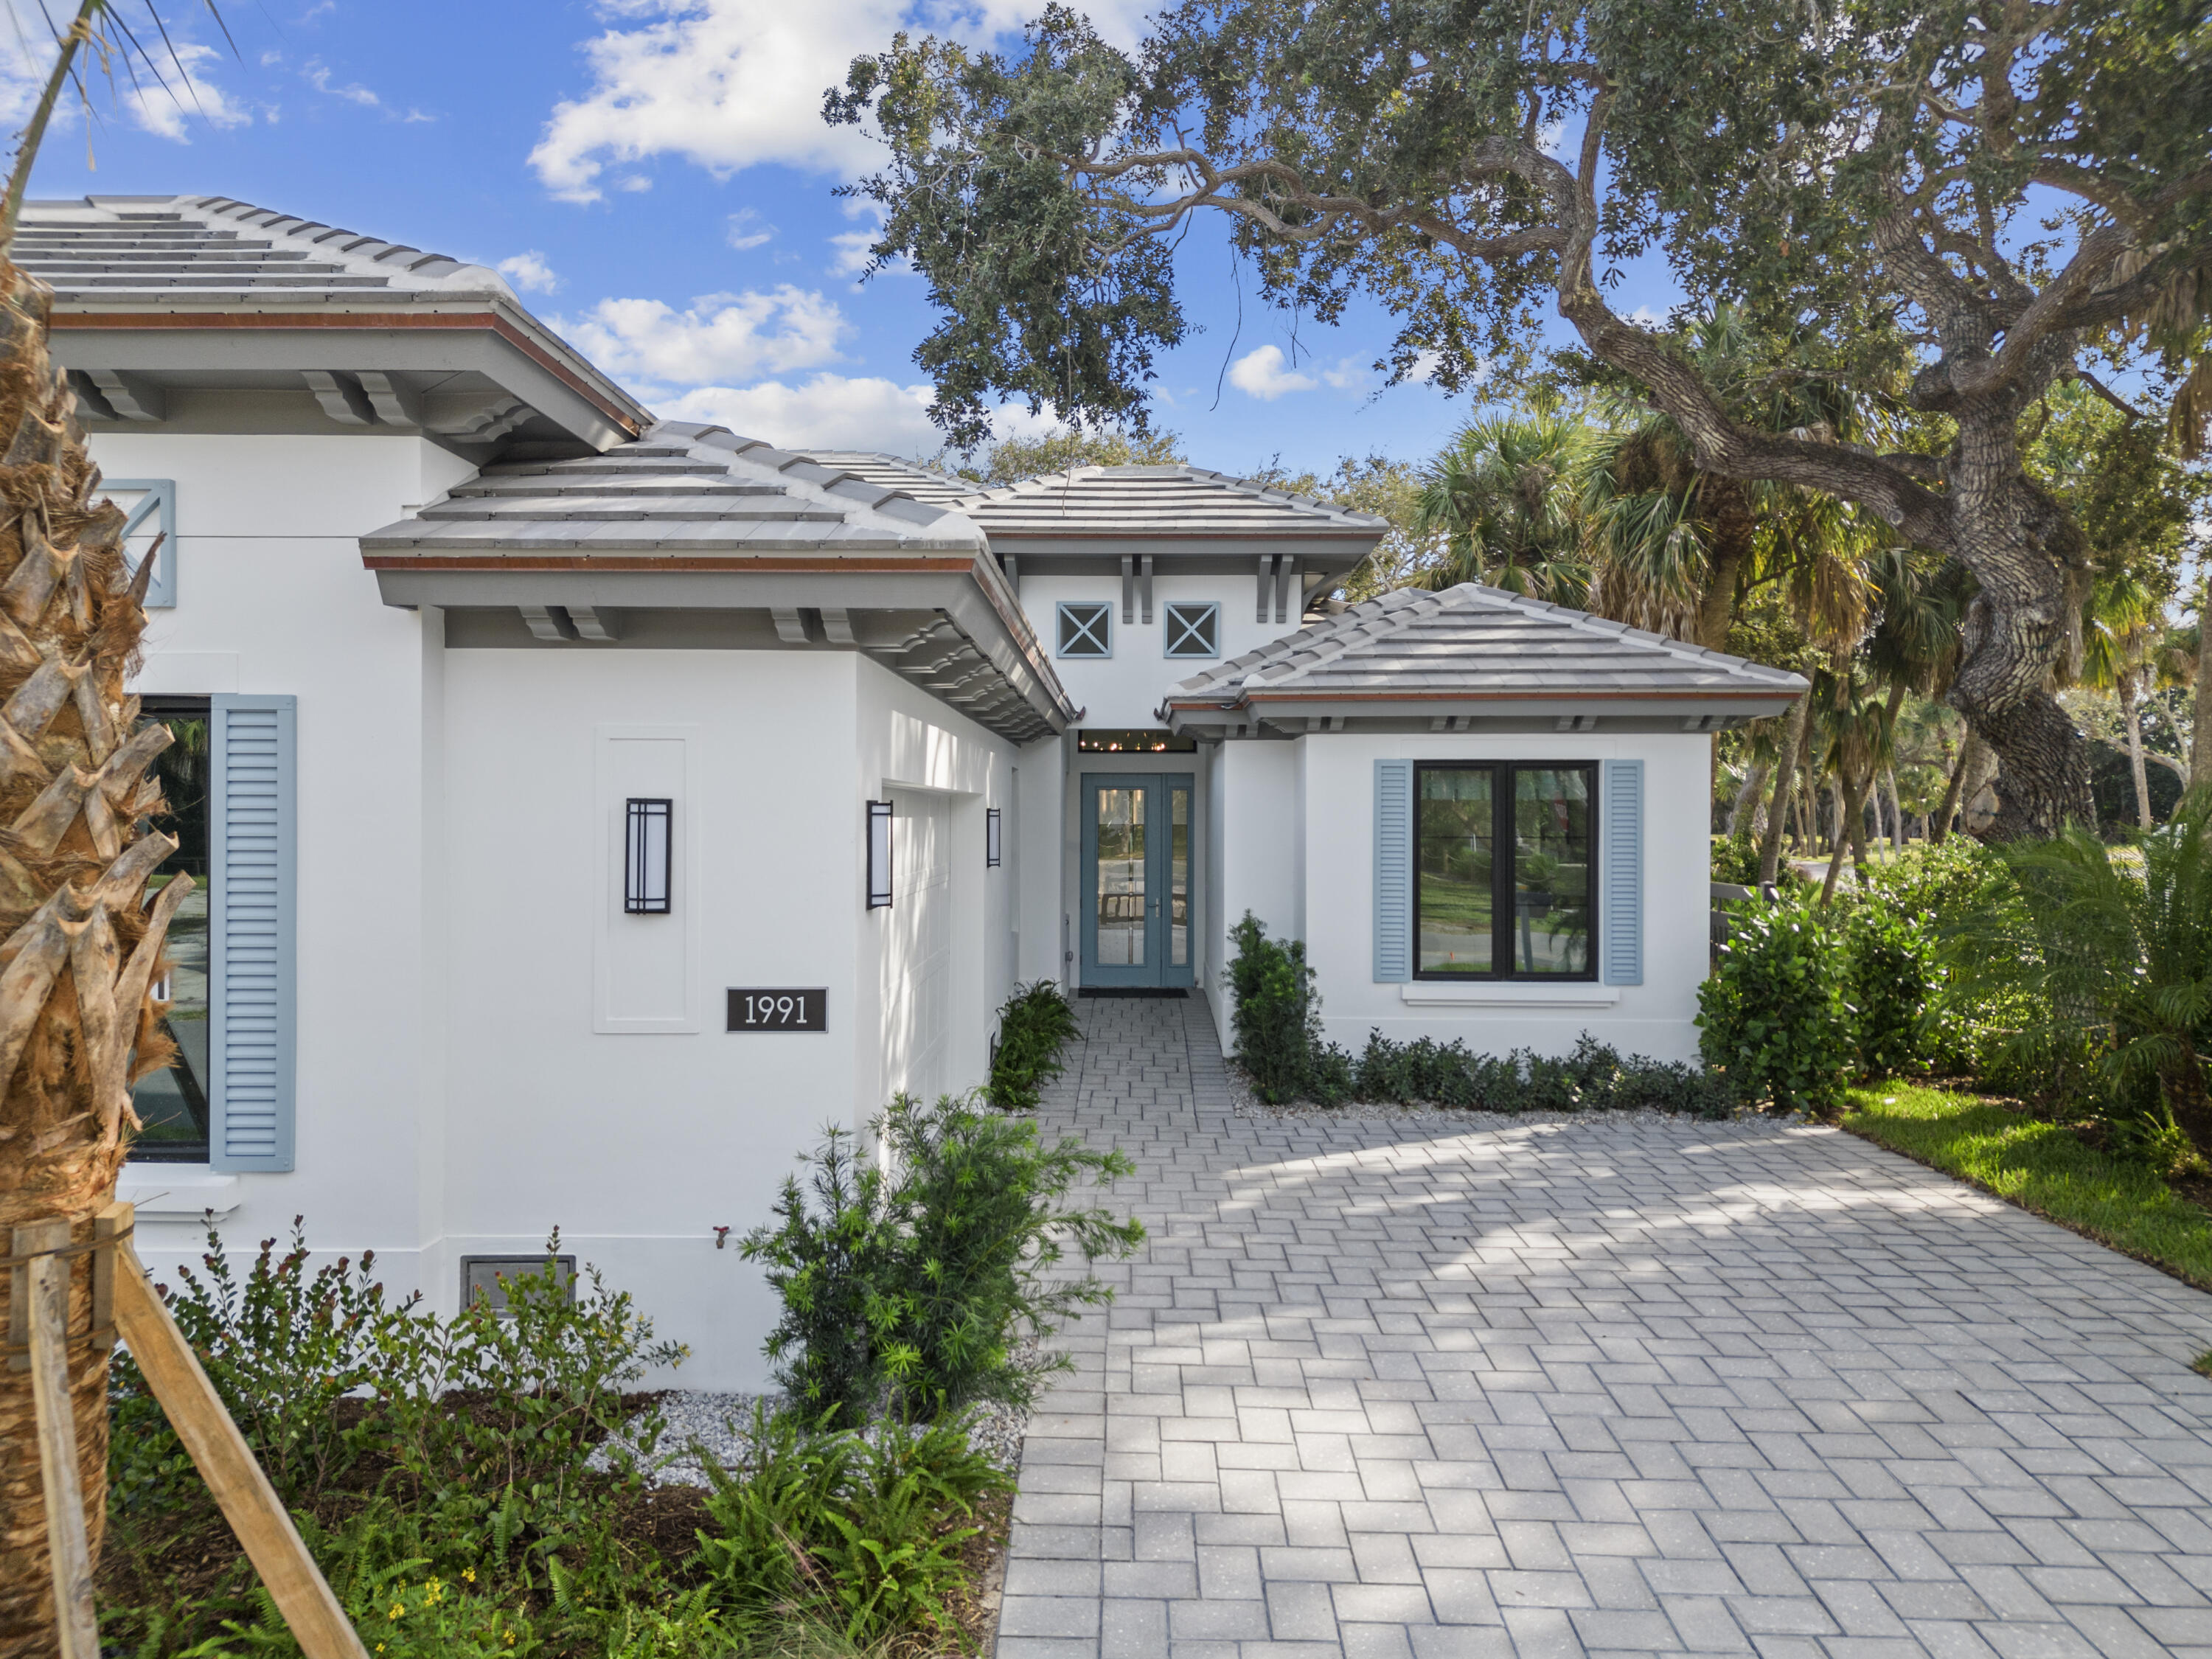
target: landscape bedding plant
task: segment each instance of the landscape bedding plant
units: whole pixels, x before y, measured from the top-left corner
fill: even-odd
[[[681,1358],[589,1266],[571,1286],[554,1265],[508,1278],[505,1313],[480,1306],[447,1320],[385,1293],[368,1256],[311,1269],[297,1221],[289,1251],[267,1240],[242,1276],[230,1267],[212,1227],[204,1267],[164,1296],[372,1653],[386,1659],[506,1654],[580,1659],[847,1659],[892,1634],[904,1652],[972,1651],[984,1634],[974,1583],[1007,1523],[1003,1479],[969,1448],[962,1421],[890,1433],[841,1453],[851,1479],[815,1506],[790,1511],[808,1545],[805,1594],[774,1601],[732,1593],[711,1497],[690,1487],[654,1488],[646,1478],[659,1431],[653,1396],[627,1393],[647,1368]],[[149,1659],[287,1659],[299,1651],[126,1354],[113,1366],[109,1530],[98,1589],[109,1650]],[[605,1472],[590,1468],[592,1451],[618,1427],[631,1454]]]
[[[1018,988],[999,1011],[999,1032],[983,1097],[1001,1111],[1031,1110],[1040,1103],[1042,1085],[1065,1070],[1060,1051],[1066,1042],[1079,1032],[1073,1007],[1062,988],[1049,980]]]
[[[1373,1031],[1358,1056],[1323,1040],[1313,970],[1304,959],[1302,942],[1274,940],[1249,912],[1231,932],[1237,951],[1224,975],[1231,995],[1236,1060],[1261,1101],[1273,1105],[1304,1099],[1327,1106],[1351,1100],[1507,1113],[1644,1109],[1724,1116],[1734,1103],[1725,1085],[1698,1066],[1620,1054],[1585,1034],[1566,1057],[1547,1056],[1521,1048],[1502,1054],[1474,1054],[1460,1041],[1395,1042]]]

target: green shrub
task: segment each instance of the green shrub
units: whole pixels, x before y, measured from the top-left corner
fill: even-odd
[[[337,1410],[342,1399],[379,1385],[380,1354],[392,1340],[425,1322],[414,1295],[394,1305],[374,1277],[374,1253],[362,1252],[357,1268],[346,1258],[310,1272],[301,1218],[295,1217],[291,1248],[279,1258],[274,1238],[264,1239],[241,1283],[215,1228],[208,1227],[203,1274],[181,1267],[179,1291],[157,1286],[221,1398],[281,1497],[295,1504],[319,1495],[356,1460],[362,1439]],[[126,1349],[118,1351],[110,1372],[113,1420],[110,1479],[113,1501],[125,1508],[164,1507],[199,1486],[189,1458]]]
[[[741,1246],[747,1259],[765,1263],[784,1313],[767,1346],[785,1385],[819,1419],[857,1427],[890,1393],[902,1413],[933,1415],[982,1399],[1027,1404],[1043,1371],[1066,1368],[1066,1358],[1019,1359],[1016,1346],[1024,1335],[1048,1336],[1075,1309],[1107,1301],[1110,1292],[1094,1275],[1063,1279],[1053,1271],[1069,1249],[1090,1262],[1132,1252],[1144,1237],[1141,1224],[1065,1202],[1079,1182],[1109,1184],[1134,1170],[1123,1154],[1095,1152],[1072,1137],[1045,1144],[1033,1122],[992,1117],[951,1097],[928,1107],[902,1095],[872,1127],[887,1146],[893,1174],[855,1164],[847,1133],[831,1128],[812,1159],[812,1204],[795,1176],[787,1181],[775,1209],[778,1224],[756,1230]]]
[[[1065,1070],[1060,1050],[1078,1030],[1073,1008],[1060,985],[1042,980],[1018,989],[999,1011],[998,1040],[993,1054],[989,1079],[982,1092],[989,1103],[1003,1111],[1033,1109],[1040,1102],[1042,1085]]]
[[[1303,941],[1269,939],[1264,925],[1249,911],[1231,931],[1236,951],[1224,975],[1232,998],[1233,1057],[1248,1075],[1259,1098],[1272,1104],[1297,1099],[1310,1091],[1314,1080],[1314,1059],[1322,1048],[1314,971],[1306,962]]]
[[[1848,999],[1855,1012],[1854,1027],[1859,1071],[1870,1077],[1926,1075],[1936,1049],[1941,994],[1946,976],[1938,959],[1938,939],[1929,919],[1877,887],[1838,902],[1835,933],[1849,961]]]
[[[1747,826],[1741,828],[1734,834],[1713,842],[1711,863],[1711,878],[1713,882],[1744,885],[1758,884],[1761,848]]]
[[[712,1525],[699,1533],[698,1563],[712,1603],[736,1620],[766,1611],[784,1618],[816,1610],[828,1614],[854,1642],[871,1642],[900,1631],[949,1628],[951,1599],[968,1581],[962,1549],[980,1528],[972,1521],[981,1500],[1011,1492],[1012,1480],[969,1446],[966,1421],[952,1417],[918,1428],[892,1419],[869,1433],[834,1430],[792,1409],[775,1413],[757,1406],[745,1450],[731,1468],[708,1464],[713,1491],[705,1505]]]
[[[1749,901],[1731,908],[1729,939],[1699,992],[1701,1050],[1708,1064],[1721,1072],[1737,1097],[1826,1116],[1839,1112],[1856,1058],[1856,1036],[1846,987],[1849,963],[1829,913],[1808,898],[1785,894],[1773,902]]]

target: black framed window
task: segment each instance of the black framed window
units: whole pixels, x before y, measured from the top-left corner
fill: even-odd
[[[1219,604],[1212,602],[1169,602],[1164,608],[1164,654],[1170,658],[1212,658],[1219,656]]]
[[[1423,979],[1492,978],[1594,979],[1595,975],[1596,767],[1594,763],[1420,763],[1416,769],[1415,878],[1416,977]]]
[[[1062,658],[1104,658],[1111,656],[1111,605],[1103,602],[1061,602],[1057,608],[1057,655]]]
[[[209,1158],[209,1024],[210,743],[211,699],[204,697],[148,696],[142,700],[141,721],[169,726],[175,740],[154,763],[162,788],[162,811],[150,817],[149,828],[176,837],[179,847],[148,880],[148,900],[178,875],[189,875],[196,884],[172,921],[165,945],[173,969],[154,988],[160,1014],[157,1030],[175,1051],[167,1066],[142,1077],[132,1091],[132,1103],[143,1125],[130,1151],[133,1161],[204,1162]]]

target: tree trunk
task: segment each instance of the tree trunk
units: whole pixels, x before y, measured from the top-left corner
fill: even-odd
[[[1825,904],[1831,901],[1838,880],[1839,872],[1844,854],[1846,843],[1843,823],[1843,801],[1847,779],[1839,769],[1835,785],[1837,811],[1836,832],[1821,891],[1821,902]],[[1854,787],[1850,792],[1855,803],[1859,799]]]
[[[1802,767],[1808,745],[1809,722],[1807,715],[1810,693],[1796,701],[1787,717],[1778,753],[1777,775],[1760,853],[1759,881],[1769,884],[1778,878],[1782,837],[1797,771]]]
[[[1758,806],[1762,798],[1763,787],[1769,769],[1765,763],[1755,763],[1749,769],[1744,783],[1738,792],[1731,808],[1727,833],[1733,838],[1741,829],[1757,834],[1759,823]],[[1752,815],[1750,823],[1746,823],[1746,813]]]
[[[2121,674],[2117,686],[2122,708],[2139,826],[2147,830],[2154,826],[2148,793],[2137,692],[2133,672]]]
[[[1963,742],[1944,795],[1929,827],[1929,838],[1931,845],[1941,845],[1948,837],[1962,804],[1962,790],[1968,775],[1978,761],[1981,745],[1978,738],[1970,729]]]
[[[1893,848],[1900,857],[1905,850],[1907,841],[1905,817],[1902,805],[1894,769],[1893,765],[1885,769],[1885,780],[1891,811],[1893,830]]]
[[[75,1243],[90,1242],[93,1216],[110,1201],[137,1119],[129,1102],[132,1081],[168,1057],[149,988],[158,975],[168,922],[193,883],[174,875],[144,908],[148,878],[175,848],[175,841],[142,827],[161,801],[147,771],[170,737],[162,726],[141,727],[124,678],[144,625],[143,586],[153,572],[149,556],[134,582],[119,547],[124,514],[100,497],[68,382],[48,359],[49,289],[0,262],[0,821],[11,826],[0,853],[0,1240],[15,1225],[43,1218],[66,1218]],[[28,1373],[0,1370],[0,1659],[43,1659],[58,1650],[46,1536]],[[90,1322],[90,1273],[80,1261],[70,1273],[69,1382],[88,1532],[97,1563],[106,1504],[108,1349],[81,1340]],[[0,1322],[4,1322],[10,1275],[0,1274]]]
[[[2199,609],[2200,646],[2194,674],[2194,707],[2189,784],[2193,790],[2212,783],[2212,572],[2208,572]]]
[[[1756,523],[1744,485],[1732,479],[1710,476],[1703,482],[1710,518],[1711,547],[1705,586],[1700,597],[1697,626],[1698,643],[1708,649],[1724,652],[1734,617],[1739,586],[1755,545]]]

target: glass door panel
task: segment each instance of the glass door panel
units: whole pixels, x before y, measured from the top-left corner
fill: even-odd
[[[1100,787],[1094,793],[1094,822],[1096,838],[1096,960],[1100,966],[1133,968],[1146,965],[1148,913],[1146,806],[1150,790],[1143,787]]]
[[[1190,879],[1189,851],[1191,789],[1187,781],[1168,780],[1168,793],[1170,804],[1171,841],[1169,848],[1168,964],[1188,971],[1190,965]]]

